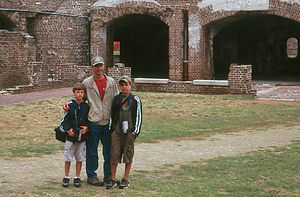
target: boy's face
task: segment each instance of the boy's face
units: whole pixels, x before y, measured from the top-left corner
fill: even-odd
[[[126,96],[128,96],[130,94],[131,84],[128,82],[120,82],[119,85],[120,90],[121,90],[123,95]]]
[[[74,91],[74,95],[76,99],[77,100],[82,100],[84,96],[84,90],[76,90]]]

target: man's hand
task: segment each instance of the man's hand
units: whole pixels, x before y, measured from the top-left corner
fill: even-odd
[[[63,106],[63,109],[67,114],[70,108],[68,104],[69,103],[65,103]]]
[[[75,134],[72,127],[68,132],[68,135],[72,137],[76,136],[75,135]]]
[[[79,126],[83,129],[81,129],[81,134],[85,134],[87,132],[87,128],[89,127],[86,126]]]

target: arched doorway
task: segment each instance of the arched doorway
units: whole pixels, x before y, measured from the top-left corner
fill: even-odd
[[[168,78],[169,68],[169,57],[168,53],[169,41],[169,30],[167,25],[156,17],[145,15],[131,14],[115,20],[109,26],[110,47],[109,54],[112,63],[115,62],[119,62],[123,63],[127,66],[131,67],[132,77]],[[120,45],[120,56],[113,56],[113,42],[118,42]]]
[[[229,67],[231,63],[246,64],[251,64],[253,72],[252,76],[254,80],[269,80],[300,81],[300,57],[295,55],[291,58],[287,53],[289,44],[287,44],[289,38],[294,38],[294,40],[299,40],[300,36],[300,24],[294,21],[282,17],[271,15],[266,15],[260,14],[260,15],[236,17],[224,22],[222,26],[214,37],[213,42],[213,55],[215,78],[218,79],[226,79],[229,71]],[[295,47],[292,49],[297,49],[300,47]],[[299,42],[296,42],[299,46]]]
[[[14,31],[16,30],[16,26],[9,18],[5,16],[0,14],[0,30],[2,29],[10,31]]]

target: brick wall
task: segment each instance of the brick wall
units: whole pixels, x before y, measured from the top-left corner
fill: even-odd
[[[251,95],[255,93],[253,92],[252,91],[252,66],[250,65],[243,65],[231,64],[230,66],[230,70],[228,75],[229,87],[229,93],[234,94],[244,94]]]
[[[175,81],[171,81],[167,84],[145,84],[137,83],[133,85],[133,88],[138,91],[160,92],[177,93],[186,93],[205,94],[228,94],[229,92],[229,88],[225,86],[220,86],[200,85],[195,85],[191,82]]]
[[[197,1],[193,0],[182,1],[176,0],[158,0],[154,3],[150,1],[129,1],[110,7],[91,7],[98,0],[58,0],[54,1],[38,0],[6,0],[0,2],[0,8],[22,9],[36,11],[45,11],[82,16],[87,16],[91,13],[91,38],[89,38],[89,23],[87,18],[71,17],[55,15],[0,11],[1,15],[7,16],[16,26],[16,32],[1,33],[0,44],[1,82],[0,87],[16,86],[22,84],[34,84],[40,88],[53,87],[58,84],[62,86],[67,86],[90,75],[89,58],[98,55],[105,57],[105,61],[113,58],[108,57],[107,26],[113,21],[130,14],[143,14],[152,16],[159,19],[169,26],[169,80],[174,81],[183,81],[183,63],[184,59],[183,44],[183,10],[187,10],[189,20],[188,25],[189,34],[188,51],[188,80],[203,79],[213,79],[213,69],[211,45],[213,36],[223,21],[232,20],[241,16],[246,17],[252,11],[248,10],[244,11],[223,9],[218,10],[214,7],[220,1],[208,0]],[[265,6],[269,8],[254,10],[253,13],[270,14],[284,17],[295,21],[300,22],[300,6],[297,2],[292,3],[278,0],[271,0]],[[213,92],[229,92],[228,88],[212,87],[194,87],[188,83],[171,82],[168,87],[157,85],[150,85],[149,89],[169,91]],[[8,76],[17,74],[25,77],[17,81]],[[50,69],[54,69],[54,82],[49,82]],[[248,94],[249,84],[244,87],[240,86],[241,92]],[[201,2],[209,2],[214,5],[199,7]],[[112,65],[107,64],[108,72],[114,72],[109,69]],[[17,73],[20,67],[27,68]],[[254,1],[244,1],[250,4]],[[26,37],[26,33],[33,37]],[[18,57],[13,59],[8,57]]]
[[[243,65],[231,64],[229,73],[228,78],[228,86],[224,85],[197,85],[190,81],[185,82],[183,81],[170,81],[166,84],[148,83],[137,83],[133,82],[132,87],[133,90],[141,91],[158,92],[181,93],[186,93],[209,94],[243,94],[250,95],[256,97],[256,92],[252,88],[252,65]],[[130,72],[130,68],[124,66],[120,67],[115,66],[108,69],[108,75],[113,77],[117,82],[121,75],[126,75],[131,76]]]
[[[118,64],[116,65],[108,68],[108,73],[107,71],[108,76],[112,77],[117,83],[118,81],[122,75],[126,75],[130,77],[131,77],[131,67],[125,67],[124,64]]]
[[[40,81],[39,86],[45,86],[52,85],[48,83],[48,77],[51,69],[54,69],[55,77],[54,75],[55,80],[63,81],[64,85],[68,86],[72,84],[77,80],[76,73],[77,73],[76,66],[84,66],[89,67],[89,58],[88,27],[87,29],[88,22],[86,18],[78,18],[62,16],[48,15],[37,15],[33,18],[31,18],[29,25],[29,32],[32,34],[36,41],[37,53],[37,61],[42,63],[42,75],[44,80]],[[61,70],[65,70],[66,72],[61,72]],[[65,66],[65,69],[60,68]]]
[[[33,42],[33,38],[27,34],[18,32],[9,32],[5,30],[0,30],[0,69],[1,67],[0,76],[0,87],[4,88],[28,84],[30,83],[30,78],[32,74],[32,70],[31,69],[30,64],[35,58],[35,47]]]

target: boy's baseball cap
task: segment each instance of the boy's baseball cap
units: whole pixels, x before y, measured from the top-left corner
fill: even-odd
[[[120,77],[119,82],[119,83],[124,82],[132,84],[131,83],[131,78],[128,76],[124,75]]]
[[[94,66],[98,64],[104,64],[104,60],[101,56],[97,56],[95,57],[91,60],[92,67],[93,66]]]

